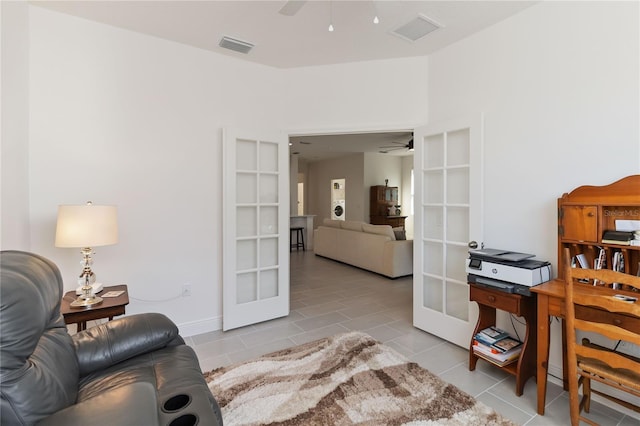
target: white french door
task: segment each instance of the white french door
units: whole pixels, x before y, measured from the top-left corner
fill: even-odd
[[[481,115],[414,129],[415,220],[414,229],[413,321],[414,326],[463,347],[468,348],[477,317],[477,305],[469,302],[469,288],[466,277],[465,260],[468,256],[468,246],[471,241],[476,241],[479,247],[482,242],[482,155],[483,121]]]
[[[271,131],[256,132],[238,129],[224,129],[223,136],[223,331],[288,315],[289,309],[289,190],[288,138],[285,134]]]

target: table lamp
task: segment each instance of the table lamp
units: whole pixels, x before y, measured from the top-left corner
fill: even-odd
[[[117,210],[115,206],[93,205],[90,201],[85,205],[62,205],[58,207],[55,247],[68,247],[81,248],[83,269],[77,282],[82,286],[80,296],[70,305],[74,307],[86,307],[102,303],[102,298],[95,296],[92,285],[96,282],[96,277],[91,268],[93,261],[91,255],[94,254],[92,247],[110,245],[117,243],[118,239]]]

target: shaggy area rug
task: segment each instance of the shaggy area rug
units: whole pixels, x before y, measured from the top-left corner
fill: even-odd
[[[467,394],[414,363],[409,362],[403,356],[364,333],[351,332],[319,340],[266,355],[250,361],[217,369],[205,374],[209,387],[221,406],[225,425],[456,425],[496,425],[513,426],[513,423]]]

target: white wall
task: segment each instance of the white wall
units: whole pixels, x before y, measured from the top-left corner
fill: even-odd
[[[32,250],[53,259],[61,269],[67,289],[76,288],[72,278],[79,273],[80,256],[78,250],[54,248],[53,244],[57,205],[62,204],[81,204],[90,199],[95,203],[117,204],[119,210],[120,240],[117,245],[96,248],[94,269],[100,281],[110,284],[128,283],[132,300],[126,312],[160,311],[168,315],[188,334],[219,328],[221,311],[222,190],[221,129],[225,126],[282,128],[283,107],[281,94],[284,88],[282,73],[274,69],[224,57],[202,50],[53,12],[32,6],[30,17],[30,171]],[[192,297],[179,297],[182,283],[192,283]]]
[[[402,179],[402,174],[401,157],[377,153],[364,153],[364,179],[363,198],[365,205],[363,221],[370,223],[370,187],[377,185],[384,185],[387,178],[389,187],[399,187],[399,200],[401,203]]]
[[[411,128],[417,125],[427,123],[427,82],[429,61],[427,57],[352,63],[330,66],[320,66],[282,70],[291,88],[286,94],[288,110],[286,119],[292,133],[302,134],[314,131],[321,133],[337,133],[341,131],[392,130]]]
[[[1,156],[0,161],[0,219],[0,249],[30,250],[28,153],[29,141],[29,104],[28,100],[29,86],[29,69],[28,65],[29,43],[29,10],[27,2],[10,2],[4,1],[0,3],[1,81],[2,91],[0,125],[1,130],[0,141]]]
[[[542,2],[513,17],[431,56],[429,72],[429,121],[433,123],[468,113],[485,112],[484,181],[484,239],[487,246],[533,253],[557,266],[557,228],[556,199],[566,192],[584,184],[603,185],[640,172],[639,97],[639,15],[637,2]],[[555,322],[552,337],[552,369],[560,366],[560,342],[559,329]]]
[[[345,220],[362,220],[364,213],[364,198],[362,194],[364,170],[364,153],[357,153],[340,157],[308,163],[308,177],[307,181],[308,203],[307,214],[317,215],[314,219],[314,226],[319,226],[325,218],[331,219],[331,179],[345,179]]]

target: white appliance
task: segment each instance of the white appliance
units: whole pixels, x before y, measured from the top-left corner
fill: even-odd
[[[538,261],[530,259],[535,255],[496,249],[483,249],[481,250],[469,250],[469,257],[466,261],[466,272],[473,275],[527,286],[534,286],[547,281],[551,280],[551,263],[544,261]]]
[[[336,220],[345,220],[345,200],[334,200],[333,202],[332,200],[331,213],[331,219]]]

